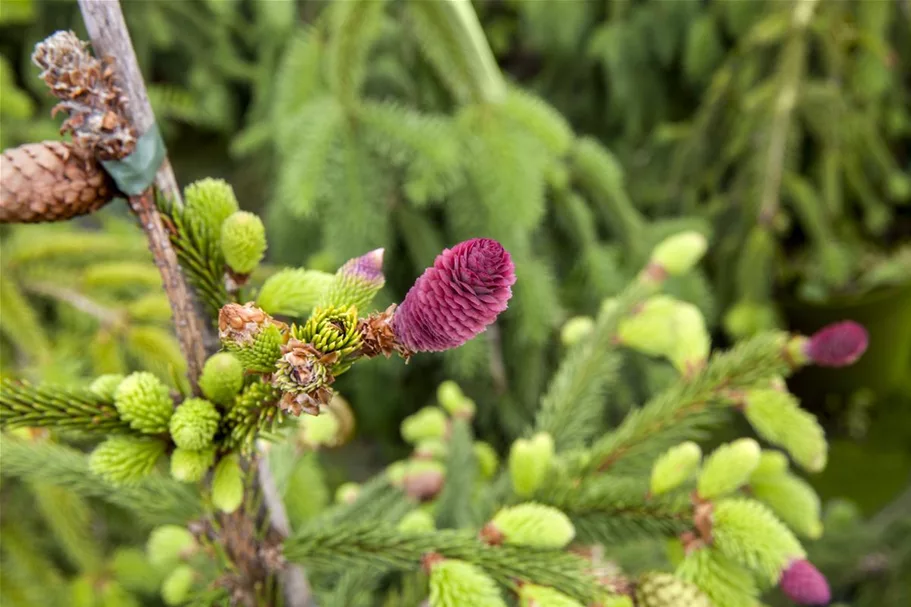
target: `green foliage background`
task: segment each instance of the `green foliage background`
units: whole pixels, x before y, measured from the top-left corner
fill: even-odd
[[[515,0],[474,2],[487,45],[448,29],[444,4],[420,1],[318,2],[231,0],[158,0],[124,3],[126,19],[180,183],[204,176],[224,177],[234,186],[243,208],[263,214],[270,237],[265,274],[284,264],[333,271],[342,261],[379,246],[386,249],[387,284],[376,307],[401,300],[412,281],[442,248],[474,235],[497,238],[513,253],[519,277],[514,298],[498,326],[459,350],[410,362],[378,360],[338,382],[358,419],[358,441],[332,457],[339,476],[368,451],[389,462],[406,452],[398,433],[400,419],[432,401],[437,384],[452,377],[479,403],[478,434],[501,449],[531,423],[538,398],[564,352],[559,329],[574,315],[594,316],[604,297],[616,295],[661,237],[686,226],[706,233],[713,244],[705,269],[671,284],[669,291],[702,309],[719,344],[775,325],[811,331],[831,318],[852,317],[870,326],[872,348],[858,369],[793,378],[804,406],[823,418],[832,444],[831,464],[814,483],[825,498],[845,497],[858,503],[869,522],[844,525],[813,548],[844,583],[844,601],[855,606],[896,604],[911,592],[896,576],[908,571],[907,525],[876,513],[906,490],[911,472],[911,80],[911,10],[907,2],[880,0],[765,1],[761,0]],[[3,227],[0,265],[0,361],[3,373],[58,380],[145,368],[175,379],[183,375],[167,307],[140,233],[117,203],[97,216],[66,226]],[[60,137],[47,111],[53,105],[28,58],[35,43],[59,28],[83,32],[76,1],[6,0],[0,10],[0,146]],[[33,524],[59,534],[54,566],[16,558],[26,572],[4,567],[4,577],[104,570],[106,558],[49,510]],[[608,414],[613,421],[674,379],[667,365],[631,355],[616,363]],[[19,512],[30,498],[49,505],[75,499],[38,486],[9,490],[4,479],[4,513]],[[838,558],[845,554],[888,554],[885,571]],[[25,550],[3,516],[4,555]],[[311,483],[315,468],[301,465],[292,482]]]

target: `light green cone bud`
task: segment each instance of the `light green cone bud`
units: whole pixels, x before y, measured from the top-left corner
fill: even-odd
[[[749,481],[751,475],[759,463],[762,449],[754,439],[744,438],[719,446],[706,460],[697,482],[698,495],[704,499],[713,499],[730,493],[738,489]]]
[[[227,349],[236,355],[245,369],[261,372],[271,372],[275,370],[276,364],[281,357],[281,347],[283,339],[279,328],[273,325],[266,327],[256,336],[252,345],[244,347],[235,347],[227,344]]]
[[[527,497],[533,495],[545,478],[551,467],[553,460],[555,447],[552,437],[546,433],[538,433],[530,439],[518,439],[513,443],[509,456],[509,470],[514,490],[518,496]]]
[[[430,607],[506,607],[496,583],[481,569],[472,564],[452,559],[443,559],[431,565],[429,584],[430,588]]]
[[[768,584],[773,585],[777,583],[783,570],[787,567],[791,560],[805,558],[806,554],[800,543],[790,530],[763,504],[753,499],[732,498],[719,501],[714,505],[712,534],[714,548],[728,558],[746,567],[764,579]]]
[[[244,368],[239,359],[229,352],[219,352],[210,357],[205,364],[199,380],[199,386],[206,398],[217,404],[225,406],[231,404],[244,385]]]
[[[492,478],[495,474],[499,465],[499,459],[497,454],[493,447],[485,442],[475,441],[473,449],[478,462],[479,471],[482,478],[486,480]]]
[[[773,480],[788,473],[788,460],[785,454],[776,450],[763,450],[760,456],[759,462],[756,468],[751,475],[750,482]]]
[[[226,262],[233,271],[239,274],[249,274],[256,268],[264,256],[267,246],[264,225],[258,216],[252,213],[244,211],[235,211],[223,223],[221,227],[221,247]]]
[[[337,353],[340,358],[344,358],[359,349],[361,345],[361,337],[358,328],[357,308],[350,306],[346,308],[340,307],[318,307],[303,326],[294,330],[292,335],[301,341],[312,344],[316,349],[325,354],[332,353]]]
[[[438,407],[425,407],[405,418],[401,424],[401,434],[405,441],[415,444],[422,440],[434,438],[439,439],[446,435],[448,424],[448,420],[444,411]]]
[[[397,526],[398,530],[404,533],[418,533],[429,532],[435,530],[435,521],[432,515],[426,511],[421,509],[417,509],[409,512],[400,520]]]
[[[124,486],[134,484],[149,475],[166,450],[166,442],[153,438],[142,438],[123,436],[113,436],[108,438],[94,449],[89,459],[89,468],[95,474],[115,485]]]
[[[760,593],[753,574],[747,569],[711,548],[700,548],[690,553],[677,568],[675,573],[678,577],[699,587],[715,605],[723,605],[727,607],[756,607],[756,598]]]
[[[182,559],[186,558],[194,553],[198,547],[195,538],[186,528],[175,525],[163,525],[152,530],[146,543],[146,552],[150,563],[156,568],[164,572],[168,572],[178,565]]]
[[[91,383],[89,389],[98,396],[105,399],[113,401],[117,388],[125,377],[120,374],[106,374],[98,377]]]
[[[115,551],[111,563],[111,570],[115,578],[127,589],[146,594],[151,594],[157,590],[161,581],[160,576],[156,575],[150,561],[141,549],[131,547],[129,548],[120,548]]]
[[[213,474],[212,491],[212,503],[218,510],[228,513],[234,512],[242,503],[244,495],[243,476],[237,455],[232,453],[222,458],[216,466]]]
[[[448,380],[440,384],[437,391],[437,399],[441,407],[451,415],[455,417],[459,417],[469,419],[473,417],[476,411],[476,405],[473,400],[464,395],[459,386],[454,381]]]
[[[698,587],[671,574],[660,572],[647,572],[639,577],[636,590],[636,604],[640,607],[713,607],[711,603]]]
[[[170,462],[171,464],[170,469],[172,477],[179,481],[189,483],[198,482],[204,478],[208,470],[213,465],[215,453],[214,449],[196,450],[177,448],[172,452]]]
[[[823,429],[812,414],[800,408],[796,398],[789,393],[773,389],[761,389],[748,392],[745,399],[744,414],[757,433],[768,442],[786,449],[794,460],[808,472],[820,472],[827,464],[828,448]]]
[[[756,480],[750,483],[751,496],[767,505],[777,516],[797,534],[810,539],[817,539],[822,535],[821,508],[819,497],[810,485],[796,476],[788,474],[774,478]]]
[[[708,242],[704,235],[694,231],[687,231],[668,237],[655,247],[651,256],[651,263],[661,267],[668,275],[675,276],[685,274],[698,264],[707,250]]]
[[[300,441],[310,449],[317,449],[321,447],[330,447],[338,443],[341,425],[337,417],[330,411],[324,407],[317,416],[303,416],[298,419],[300,428],[299,433]]]
[[[361,489],[361,486],[357,483],[351,482],[347,482],[338,487],[335,493],[335,502],[341,504],[347,504],[352,502],[357,499]]]
[[[420,441],[415,447],[414,451],[416,456],[425,458],[441,460],[445,459],[448,453],[448,445],[444,440],[431,438]]]
[[[225,181],[221,179],[206,178],[197,181],[186,187],[184,191],[185,205],[185,218],[196,235],[212,242],[216,241],[220,236],[222,223],[231,215],[239,209],[238,203],[232,187]]]
[[[561,341],[564,346],[570,347],[578,343],[591,334],[594,329],[595,324],[593,318],[586,316],[577,316],[568,320],[563,326],[561,330]]]
[[[675,339],[673,347],[668,354],[668,358],[679,372],[685,373],[698,368],[708,359],[711,346],[711,340],[701,311],[693,304],[680,301],[674,306],[673,321]]]
[[[203,450],[211,445],[219,424],[220,416],[214,405],[209,401],[198,398],[188,398],[181,403],[171,418],[169,425],[170,434],[174,442],[179,448],[191,450]]]
[[[286,268],[274,274],[265,280],[256,297],[256,302],[259,307],[269,314],[301,317],[305,317],[311,312],[334,279],[334,275],[329,273],[316,270],[300,268]]]
[[[115,406],[121,418],[128,422],[133,429],[148,434],[160,434],[168,431],[168,424],[174,410],[174,406],[167,386],[153,374],[148,372],[135,372],[125,378],[120,384],[115,393]]]
[[[535,503],[525,503],[514,506],[503,508],[497,512],[482,532],[482,534],[493,534],[493,543],[500,543],[499,538],[504,543],[508,544],[557,549],[564,548],[575,537],[575,530],[569,518],[561,511],[555,508]]]
[[[179,606],[187,602],[190,597],[195,577],[195,572],[189,565],[181,565],[169,574],[163,583],[161,591],[162,598],[166,605],[173,607]]]
[[[359,314],[365,317],[370,305],[375,296],[385,284],[385,278],[382,269],[384,253],[384,249],[380,248],[348,261],[338,269],[319,302],[319,307],[355,307]]]
[[[658,295],[647,299],[636,313],[621,320],[618,326],[617,336],[625,346],[651,356],[662,356],[672,351],[675,346],[674,315],[677,300],[665,295]]]
[[[519,589],[518,594],[520,607],[584,607],[581,603],[554,589],[549,587],[532,584],[523,584]]]
[[[701,448],[693,441],[687,441],[669,449],[656,461],[652,469],[650,487],[651,494],[657,496],[677,488],[688,480],[698,470],[702,456]]]

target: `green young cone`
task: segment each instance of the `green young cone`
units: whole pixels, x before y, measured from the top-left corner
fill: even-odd
[[[438,407],[428,406],[407,417],[402,421],[400,430],[402,436],[407,442],[414,444],[427,439],[440,439],[445,437],[448,426],[448,420],[444,411]]]
[[[231,215],[239,209],[238,203],[233,189],[226,181],[219,179],[206,178],[196,181],[184,189],[185,217],[196,237],[207,242],[215,242],[220,236],[222,223]]]
[[[172,477],[181,482],[192,483],[202,480],[213,463],[215,454],[214,449],[196,450],[178,448],[173,451],[170,460],[170,469]]]
[[[221,459],[216,466],[213,474],[212,489],[212,503],[218,510],[228,513],[234,512],[242,503],[244,495],[243,476],[237,454],[229,454]]]
[[[481,477],[486,480],[492,478],[495,474],[499,466],[499,459],[497,454],[493,447],[486,442],[476,441],[473,446],[473,450],[478,462],[479,470]]]
[[[774,389],[757,389],[747,393],[744,406],[744,413],[749,422],[760,436],[771,443],[786,449],[794,460],[806,470],[810,472],[818,472],[825,468],[827,462],[828,450],[824,432],[814,416],[800,407],[795,397],[790,393]]]
[[[152,530],[146,543],[146,553],[151,564],[161,572],[171,572],[181,561],[194,553],[197,548],[197,543],[194,537],[186,528],[175,525],[163,525]]]
[[[184,604],[190,597],[195,577],[195,572],[189,565],[180,565],[170,573],[163,583],[161,590],[161,596],[166,605],[174,607]]]
[[[244,368],[239,359],[229,352],[219,352],[208,358],[199,379],[199,386],[206,398],[217,404],[224,406],[231,404],[244,385]]]
[[[346,309],[352,306],[363,316],[367,313],[370,305],[375,296],[385,284],[385,278],[382,271],[384,249],[377,249],[362,256],[350,260],[340,267],[320,300],[319,307],[342,307]]]
[[[694,585],[668,573],[658,572],[649,572],[639,576],[635,596],[638,607],[713,607],[707,597]]]
[[[698,495],[704,499],[713,499],[730,493],[738,489],[749,481],[751,475],[759,463],[762,449],[754,439],[744,438],[719,446],[706,460],[698,479],[697,486]]]
[[[361,335],[358,329],[357,309],[352,306],[347,308],[337,307],[318,307],[303,326],[293,331],[293,336],[303,342],[309,343],[323,354],[337,353],[341,360],[357,351],[361,345]],[[337,375],[341,369],[334,369]]]
[[[167,386],[153,374],[148,372],[135,372],[123,379],[118,386],[114,396],[115,406],[121,417],[130,424],[131,428],[143,433],[152,434],[161,434],[168,431],[168,423],[175,408]]]
[[[174,442],[179,448],[193,450],[201,450],[210,447],[219,425],[220,416],[214,405],[209,401],[198,398],[188,398],[181,403],[171,418],[169,425],[170,434]]]
[[[416,509],[405,515],[399,522],[397,526],[398,530],[404,533],[420,533],[433,531],[436,528],[435,521],[432,515],[424,510]]]
[[[708,242],[704,235],[694,231],[687,231],[668,237],[657,245],[652,252],[650,262],[664,270],[667,275],[675,276],[687,273],[703,258],[708,246]]]
[[[690,553],[677,568],[676,575],[686,581],[693,583],[703,591],[715,605],[723,605],[727,607],[755,607],[760,592],[750,571],[711,548],[700,548]]]
[[[532,496],[546,477],[552,465],[555,447],[552,437],[546,433],[538,433],[530,439],[518,439],[514,442],[510,451],[508,464],[513,487],[518,496],[527,497]]]
[[[252,213],[244,211],[235,211],[222,224],[220,233],[222,253],[228,266],[235,272],[239,274],[249,274],[257,267],[264,256],[267,245],[264,225],[258,216]]]
[[[496,583],[481,569],[469,563],[452,559],[441,559],[430,565],[430,607],[506,607]]]
[[[652,495],[657,496],[677,488],[691,478],[694,473],[698,470],[702,456],[701,448],[692,441],[688,441],[671,448],[658,458],[652,469],[650,485],[650,491]]]
[[[519,603],[520,607],[584,607],[581,603],[552,588],[533,584],[522,584],[518,591]]]
[[[792,533],[766,506],[755,500],[739,498],[732,498],[719,501],[714,505],[712,534],[714,547],[723,555],[749,569],[772,585],[777,583],[782,572],[792,560],[806,558],[806,553],[797,539]]]
[[[105,399],[113,401],[118,387],[125,377],[120,374],[106,374],[98,377],[90,384],[89,389],[98,396]]]
[[[163,441],[153,438],[142,438],[122,436],[113,436],[108,438],[94,449],[89,459],[89,467],[92,472],[109,482],[116,485],[129,485],[134,484],[149,475],[166,450],[166,445]]]
[[[567,515],[555,508],[535,503],[526,503],[510,507],[502,508],[481,531],[482,537],[490,543],[497,544],[502,543],[555,549],[564,548],[575,537],[575,530]]]
[[[750,481],[751,496],[765,504],[787,525],[797,534],[812,539],[817,539],[822,535],[821,508],[820,499],[812,487],[802,479],[789,474],[783,474],[774,478],[761,478]]]
[[[593,318],[586,316],[578,316],[570,319],[564,324],[561,330],[561,342],[565,347],[570,347],[578,343],[587,337],[594,329],[595,324]]]

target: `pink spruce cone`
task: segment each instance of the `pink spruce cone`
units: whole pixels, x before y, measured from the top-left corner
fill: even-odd
[[[401,305],[396,309],[393,319],[393,328],[397,342],[411,351],[442,351],[458,347],[485,330],[505,310],[512,293],[511,288],[516,280],[513,263],[509,254],[500,243],[492,239],[478,238],[460,243],[438,255],[432,267],[428,268],[410,289]]]
[[[831,593],[827,580],[815,566],[805,559],[793,560],[782,575],[779,585],[784,594],[795,603],[802,605],[826,605],[831,599]]]
[[[815,365],[831,367],[840,367],[852,364],[866,351],[868,343],[868,333],[862,325],[852,321],[844,321],[826,326],[809,338],[804,347],[804,353]]]

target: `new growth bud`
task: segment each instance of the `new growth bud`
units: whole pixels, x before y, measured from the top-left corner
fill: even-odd
[[[332,282],[320,300],[320,307],[335,307],[348,308],[353,306],[358,313],[365,313],[377,293],[381,290],[385,283],[385,278],[382,270],[384,254],[384,249],[380,248],[348,261],[337,270]]]
[[[480,475],[483,479],[491,479],[495,474],[499,465],[499,459],[497,453],[491,445],[485,442],[479,441],[475,441],[473,449],[476,458],[477,458]]]
[[[565,347],[570,347],[581,341],[590,334],[594,329],[595,324],[593,318],[586,316],[577,316],[568,320],[563,326],[561,330],[561,341]]]
[[[566,547],[575,535],[575,529],[567,516],[555,508],[531,502],[501,509],[482,529],[480,533],[481,539],[490,544],[503,544],[524,545],[533,547],[559,549]]]
[[[244,369],[239,359],[229,352],[219,352],[210,357],[206,362],[199,380],[199,386],[206,398],[220,405],[227,405],[231,403],[243,387],[244,379]]]
[[[434,558],[424,558],[425,568],[429,569],[430,604],[436,607],[461,607],[469,605],[473,607],[506,607],[495,582],[481,569],[472,564],[454,559],[446,559],[434,554]]]
[[[433,531],[436,528],[434,519],[432,515],[424,510],[420,509],[416,509],[405,515],[399,522],[397,526],[398,530],[404,533],[420,533]]]
[[[752,473],[760,461],[761,448],[755,440],[748,438],[744,438],[719,446],[707,459],[698,480],[698,496],[703,499],[714,499],[735,491],[747,483]]]
[[[98,377],[90,384],[89,389],[94,393],[100,397],[112,401],[116,393],[117,388],[125,377],[120,374],[106,374]]]
[[[800,408],[796,398],[790,393],[774,389],[756,389],[746,393],[743,410],[745,416],[751,425],[761,437],[771,443],[785,448],[799,465],[811,472],[820,472],[827,463],[828,446],[825,439],[824,431],[812,414]]]
[[[701,449],[697,444],[691,441],[687,441],[669,449],[654,464],[651,475],[650,493],[655,496],[662,494],[677,488],[688,480],[698,470],[702,457]]]
[[[539,433],[528,439],[517,439],[513,444],[509,456],[509,469],[513,487],[517,495],[524,497],[530,497],[535,492],[544,480],[551,467],[554,455],[555,446],[552,437],[546,433]]]
[[[469,419],[473,417],[476,411],[476,406],[473,400],[465,396],[458,384],[450,379],[440,384],[437,391],[437,398],[441,407],[454,417],[458,417]]]
[[[242,473],[237,454],[229,454],[221,459],[214,470],[212,486],[212,503],[218,510],[228,513],[234,512],[242,503],[244,491]]]
[[[258,216],[252,213],[244,211],[235,211],[221,224],[221,249],[227,264],[236,274],[245,275],[251,273],[258,265],[264,256],[267,246],[264,225]]]
[[[170,469],[172,477],[179,481],[187,483],[193,483],[202,480],[214,461],[215,453],[215,449],[194,450],[178,448],[172,452],[170,462]]]
[[[154,375],[148,372],[135,372],[130,375],[119,384],[114,396],[115,406],[121,418],[128,422],[133,429],[148,434],[158,434],[167,432],[169,421],[174,409],[173,403],[166,385]]]
[[[437,407],[425,407],[405,418],[401,424],[401,434],[405,441],[414,444],[427,439],[443,439],[447,434],[449,422],[443,410]]]
[[[163,525],[154,529],[150,534],[146,546],[146,550],[149,561],[154,567],[164,571],[172,570],[179,562],[194,553],[197,548],[196,540],[186,528],[175,525]]]
[[[701,234],[694,231],[687,231],[668,237],[656,246],[652,253],[647,272],[660,280],[667,276],[678,276],[688,272],[703,258],[708,246],[708,240]]]
[[[165,452],[166,445],[163,441],[153,438],[143,438],[123,436],[113,436],[108,438],[94,449],[89,459],[89,467],[92,472],[114,485],[130,485],[135,483],[149,475],[158,461]]]
[[[212,443],[220,421],[220,416],[214,405],[209,401],[198,398],[189,398],[182,403],[171,418],[169,426],[171,436],[177,446],[182,449],[199,450],[209,447]]]
[[[451,249],[444,250],[416,282],[394,314],[392,325],[397,342],[409,350],[415,352],[445,351],[460,346],[484,331],[507,307],[516,278],[513,263],[508,252],[495,240],[479,238],[460,243]]]
[[[170,573],[163,583],[161,593],[162,598],[166,605],[170,607],[174,607],[185,604],[190,595],[194,581],[195,573],[193,569],[187,565],[180,565]]]

